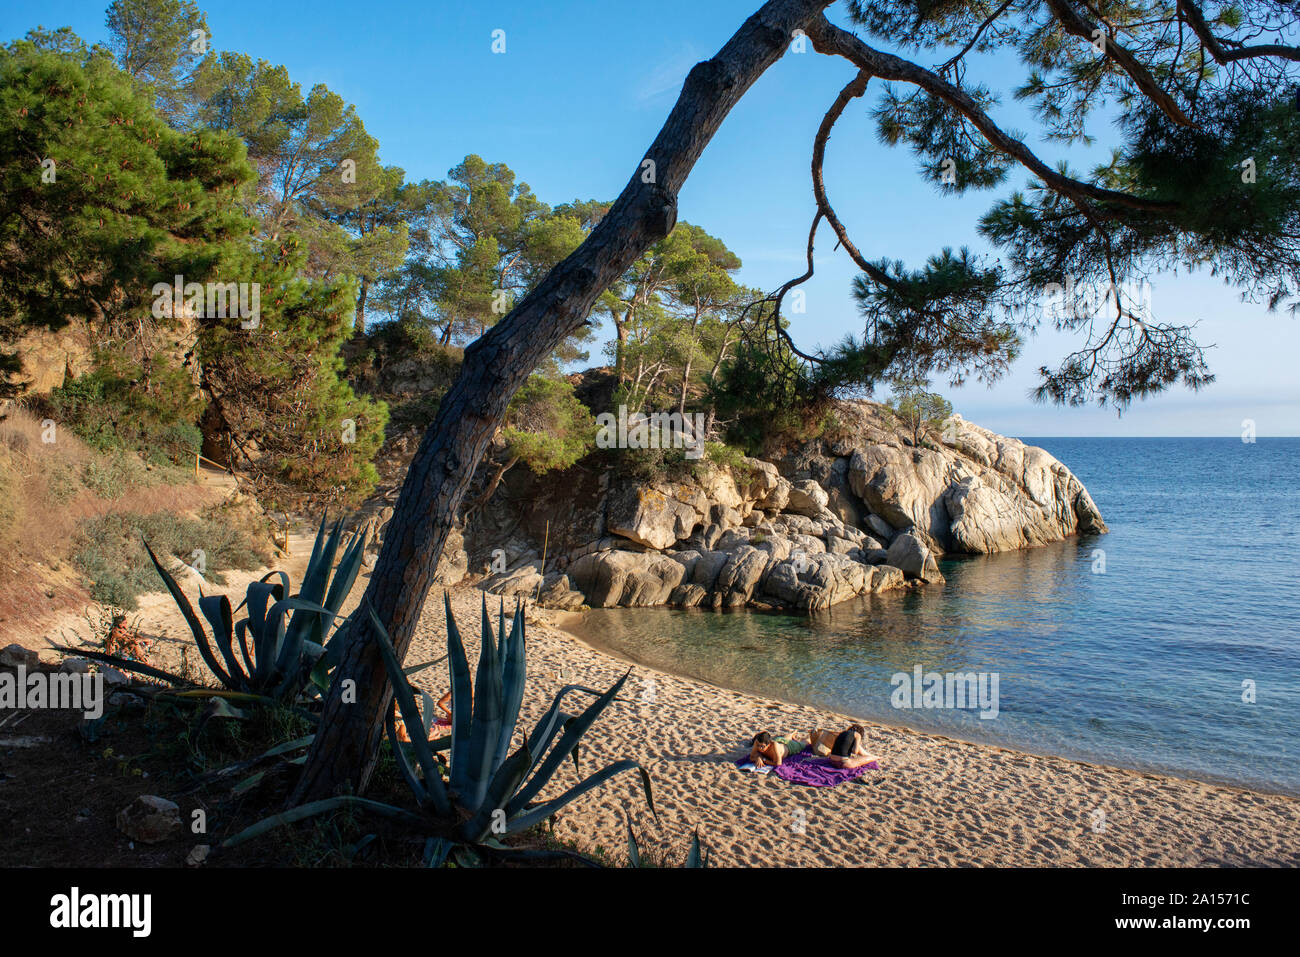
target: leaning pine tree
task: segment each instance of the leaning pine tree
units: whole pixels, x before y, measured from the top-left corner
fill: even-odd
[[[1290,43],[1300,23],[1295,4],[1264,0],[1206,4],[1185,0],[1086,3],[1068,0],[852,0],[845,6],[858,35],[826,19],[830,0],[768,0],[715,56],[692,69],[664,126],[644,156],[628,157],[633,176],[600,224],[511,313],[465,350],[464,365],[412,462],[365,597],[404,657],[460,502],[512,396],[536,366],[585,321],[597,297],[676,222],[676,196],[714,132],[755,80],[794,44],[842,59],[853,72],[823,118],[811,148],[814,213],[808,239],[808,270],[770,296],[777,338],[814,375],[878,377],[899,365],[915,372],[993,378],[1004,370],[1026,324],[1011,307],[1038,303],[1044,286],[1067,279],[1121,286],[1167,266],[1209,267],[1249,296],[1293,306],[1300,263],[1300,119],[1291,101],[1300,49]],[[835,212],[821,170],[829,134],[849,103],[865,94],[873,79],[886,81],[875,111],[882,139],[912,147],[925,174],[945,191],[998,187],[1018,168],[1031,176],[1030,188],[998,202],[980,223],[985,235],[1009,254],[1007,266],[945,251],[917,269],[865,257]],[[1194,389],[1211,378],[1189,326],[1157,320],[1117,294],[1107,316],[1060,311],[1052,321],[1085,341],[1055,369],[1043,368],[1040,397],[1070,404],[1095,397],[1121,405],[1179,382]],[[392,697],[372,622],[363,618],[351,632],[295,800],[366,788]],[[825,356],[800,353],[780,324],[781,297],[812,274],[812,244],[823,219],[862,272],[855,293],[867,321],[863,337]],[[1080,141],[1099,115],[1122,114],[1121,140],[1109,163],[1086,173],[1052,166],[992,118],[993,91],[967,81],[967,59],[990,50],[1019,58],[1025,73],[1013,93],[1033,105],[1045,140]],[[344,686],[356,688],[355,704],[344,701]]]

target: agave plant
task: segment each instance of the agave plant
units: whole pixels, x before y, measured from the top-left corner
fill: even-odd
[[[357,579],[366,542],[364,533],[354,533],[345,545],[336,569],[333,563],[343,534],[341,519],[326,532],[326,520],[323,516],[299,592],[291,595],[290,578],[282,571],[272,572],[248,586],[245,598],[234,611],[248,606],[248,617],[235,622],[229,599],[224,595],[203,595],[200,589],[199,608],[213,630],[210,637],[180,586],[145,542],[150,558],[191,629],[204,663],[225,689],[246,696],[292,703],[304,695],[317,697],[327,685],[328,673],[338,661],[345,624],[335,629],[338,611]],[[84,652],[88,656],[123,668],[184,685],[181,678],[151,666],[107,654]]]
[[[445,860],[453,843],[441,837],[454,821],[462,846],[478,845],[505,851],[496,838],[521,831],[544,821],[577,798],[624,771],[637,769],[651,813],[654,808],[648,772],[633,760],[615,761],[554,798],[538,801],[540,794],[566,759],[577,763],[580,740],[623,688],[630,671],[603,693],[576,684],[563,687],[522,743],[511,753],[526,683],[524,612],[517,606],[508,632],[503,607],[495,636],[484,598],[481,651],[473,681],[460,634],[445,594],[449,668],[452,696],[452,728],[449,736],[429,741],[433,707],[426,694],[423,716],[416,705],[414,692],[381,621],[367,605],[399,709],[412,740],[400,743],[391,711],[387,719],[387,732],[400,772],[415,798],[418,813],[348,794],[313,802],[261,821],[225,842],[230,847],[284,824],[350,806],[364,808],[440,836],[431,841],[431,864]],[[562,710],[565,699],[577,692],[595,696],[595,700],[575,715]],[[436,752],[449,749],[446,781]]]
[[[707,847],[702,851],[697,827],[693,833],[692,838],[683,867],[691,869],[708,867],[709,855]],[[630,822],[627,825],[627,840],[628,866],[634,868],[640,868],[652,865],[643,859],[642,852]]]

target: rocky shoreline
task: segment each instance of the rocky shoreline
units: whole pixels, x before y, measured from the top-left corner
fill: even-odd
[[[656,606],[820,610],[861,595],[942,582],[939,560],[948,555],[991,553],[1048,544],[1076,534],[1100,534],[1108,530],[1088,491],[1067,467],[1042,449],[994,433],[954,416],[930,439],[917,446],[897,428],[887,408],[861,401],[840,403],[838,437],[803,443],[768,461],[749,457],[725,466],[703,460],[682,477],[645,479],[620,475],[613,469],[580,465],[556,477],[511,473],[490,501],[448,545],[438,570],[445,586],[471,579],[492,594],[538,596],[542,605],[555,608]]]

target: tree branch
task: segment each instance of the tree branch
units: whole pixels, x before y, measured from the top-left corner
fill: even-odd
[[[1075,180],[1049,167],[1021,142],[1003,131],[965,91],[925,68],[896,56],[872,48],[859,38],[832,24],[822,14],[813,20],[806,32],[818,53],[842,56],[864,71],[884,79],[910,83],[923,89],[947,103],[968,119],[994,148],[1015,159],[1050,187],[1063,194],[1090,198],[1099,202],[1142,211],[1168,212],[1178,208],[1178,203],[1149,199]]]

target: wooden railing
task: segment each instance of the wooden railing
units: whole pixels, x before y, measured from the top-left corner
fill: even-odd
[[[195,453],[195,477],[197,481],[200,476],[200,460],[208,463],[233,475],[233,470],[226,465],[214,461],[198,453]]]

